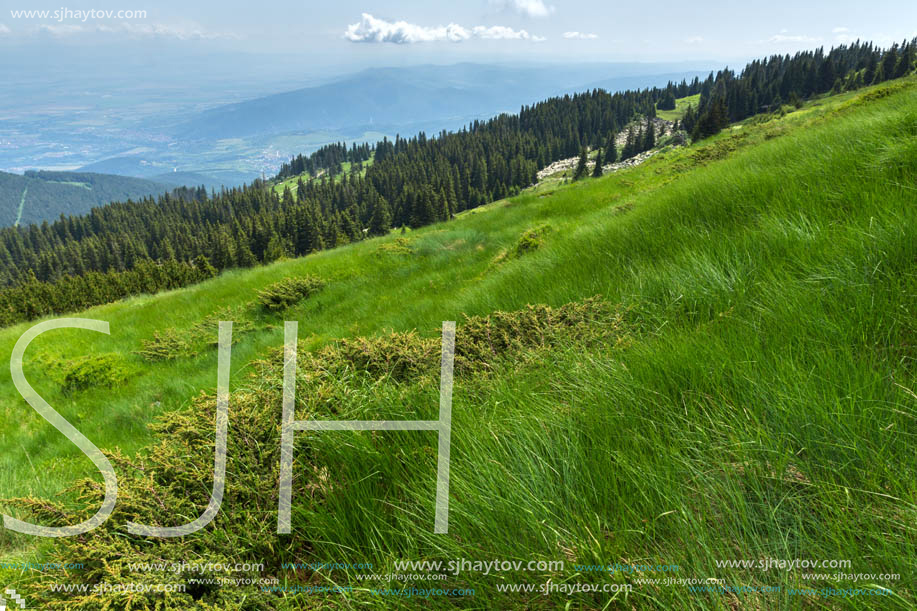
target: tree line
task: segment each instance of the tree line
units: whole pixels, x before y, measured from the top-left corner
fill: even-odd
[[[917,37],[883,50],[872,43],[858,41],[852,44],[835,47],[826,53],[822,47],[814,51],[800,52],[793,56],[779,55],[749,63],[739,75],[727,69],[711,75],[701,84],[699,105],[695,113],[693,108],[684,118],[683,126],[695,140],[711,136],[730,124],[760,113],[771,112],[786,104],[796,104],[815,95],[848,91],[905,76],[914,70],[917,51]]]

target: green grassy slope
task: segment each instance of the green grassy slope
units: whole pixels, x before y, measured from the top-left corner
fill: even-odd
[[[255,326],[234,348],[230,439],[250,451],[231,464],[229,481],[261,482],[263,495],[232,490],[216,523],[183,543],[126,543],[130,558],[231,558],[268,563],[267,573],[283,584],[354,586],[354,592],[328,595],[207,590],[203,599],[224,608],[360,607],[412,608],[409,598],[372,596],[360,570],[284,571],[279,562],[372,562],[376,573],[389,573],[398,559],[564,560],[565,570],[460,575],[416,587],[469,587],[474,598],[431,597],[432,608],[709,608],[905,608],[915,605],[917,463],[910,442],[917,431],[917,375],[914,370],[917,296],[917,210],[913,205],[917,160],[917,86],[910,80],[817,102],[783,117],[751,120],[695,147],[664,152],[638,168],[564,187],[541,188],[467,213],[451,222],[252,270],[232,272],[193,288],[96,308],[80,315],[110,321],[111,336],[58,330],[34,341],[25,370],[38,392],[103,449],[134,452],[152,440],[144,425],[161,413],[188,408],[207,439],[212,402],[190,403],[215,385],[216,353],[149,365],[133,354],[156,330],[186,329],[224,307],[245,307],[266,285],[292,275],[313,274],[329,282],[327,288],[279,316],[250,310],[233,315]],[[432,535],[435,438],[427,433],[325,433],[300,436],[292,538],[276,534],[276,439],[279,435],[279,370],[250,364],[282,345],[282,320],[299,320],[302,349],[315,349],[335,339],[413,330],[434,341],[442,321],[478,315],[540,303],[558,306],[599,294],[624,312],[622,336],[518,351],[489,363],[490,371],[455,379],[450,535]],[[51,496],[92,466],[23,403],[7,380],[0,392],[0,488],[4,496]],[[416,381],[352,377],[329,382],[327,397],[300,397],[300,417],[419,419],[436,414],[436,368]],[[716,561],[765,558],[850,559],[849,573],[898,573],[898,581],[803,580],[801,571],[720,568]],[[773,592],[694,592],[688,586],[637,583],[667,574],[585,573],[574,564],[678,564],[678,579],[722,579],[722,585],[782,588]],[[63,391],[66,362],[91,354],[113,354],[128,378],[111,388]],[[629,594],[504,594],[497,584],[550,582],[635,585]],[[790,594],[790,587],[870,588],[889,587],[895,594],[878,598]],[[0,540],[7,558],[42,556],[50,544],[4,534]],[[206,506],[207,484],[187,489],[186,510],[150,514],[172,525]],[[0,360],[5,361],[26,324],[0,331]],[[203,444],[186,459],[207,474],[213,451]],[[36,592],[35,576],[0,572],[0,578]],[[534,228],[542,245],[517,253],[520,236]],[[73,562],[88,554],[65,540],[55,549]],[[197,600],[152,598],[171,608],[196,608]],[[105,525],[111,535],[123,530],[123,513]]]
[[[657,110],[657,115],[659,118],[671,121],[679,120],[683,118],[689,106],[698,107],[700,99],[700,94],[695,95],[682,98],[676,99],[676,108],[673,110]]]
[[[301,179],[307,183],[314,179],[307,171],[306,173],[282,180],[276,181],[272,185],[273,190],[278,194],[282,194],[286,188],[289,188],[295,196],[298,182]],[[350,161],[341,163],[342,169],[341,173],[335,177],[350,173],[353,164]],[[359,174],[365,177],[366,169],[374,163],[374,152],[369,159],[363,163],[363,168]]]

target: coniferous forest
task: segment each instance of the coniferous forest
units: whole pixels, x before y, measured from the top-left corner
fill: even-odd
[[[656,108],[672,108],[675,99],[700,94],[699,107],[689,109],[679,126],[696,141],[711,136],[730,123],[825,93],[845,91],[903,76],[914,69],[916,38],[883,50],[867,42],[753,61],[739,73],[724,69],[702,81],[670,83],[667,87],[614,93],[597,90],[547,100],[521,109],[519,113],[473,123],[458,132],[384,140],[373,145],[329,145],[308,156],[298,156],[283,166],[277,178],[301,177],[295,189],[277,193],[262,182],[216,193],[200,189],[179,189],[162,197],[108,204],[89,213],[39,225],[2,229],[0,240],[0,324],[6,325],[52,313],[60,313],[109,302],[130,295],[180,287],[206,279],[227,268],[252,266],[381,235],[399,227],[418,227],[449,219],[455,214],[514,194],[536,182],[537,172],[555,161],[580,155],[586,147],[613,147],[613,136],[639,117],[655,117]],[[635,134],[622,159],[655,145],[652,129],[648,134]],[[341,172],[345,161],[366,172]]]

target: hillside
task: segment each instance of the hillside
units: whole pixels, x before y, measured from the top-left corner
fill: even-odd
[[[173,187],[166,183],[122,176],[77,172],[30,171],[23,175],[0,172],[0,227],[54,221],[62,215],[84,215],[91,209],[115,201],[136,200],[170,191]]]
[[[660,143],[653,129],[643,129],[646,117],[654,117],[660,104],[679,112],[677,100],[681,97],[684,116],[671,123],[657,117],[652,123],[674,142],[700,142],[743,120],[784,112],[825,95],[854,91],[909,75],[915,70],[916,39],[884,49],[865,41],[749,62],[740,72],[726,68],[700,79],[651,88],[610,93],[600,89],[547,99],[452,132],[444,129],[432,137],[423,132],[373,144],[337,142],[285,162],[274,180],[323,175],[319,180],[296,182],[296,194],[266,188],[263,180],[212,195],[204,189],[185,190],[140,203],[114,203],[82,216],[16,230],[0,230],[0,324],[12,324],[46,314],[74,311],[136,294],[188,286],[228,269],[261,265],[386,234],[392,227],[419,228],[518,193],[536,183],[540,172],[555,162],[577,157],[585,171],[588,150],[609,149],[602,161],[640,161],[656,151]],[[363,166],[360,172],[344,172],[344,162]],[[699,95],[698,104],[684,107],[685,99]]]
[[[110,322],[110,336],[75,330],[52,331],[32,342],[24,373],[41,395],[114,459],[121,498],[112,519],[89,537],[42,542],[0,530],[4,558],[86,563],[65,578],[76,583],[188,583],[188,574],[129,571],[128,562],[264,562],[264,570],[232,576],[278,580],[270,585],[225,587],[198,581],[187,594],[105,594],[113,608],[205,609],[408,608],[410,598],[373,591],[404,587],[475,590],[427,597],[428,608],[907,608],[915,606],[917,463],[910,443],[917,431],[915,352],[917,217],[911,186],[917,179],[917,80],[911,77],[750,118],[697,145],[666,150],[632,168],[566,185],[550,179],[516,196],[460,213],[454,219],[248,270],[233,270],[195,286],[93,308],[79,316]],[[94,512],[103,495],[98,472],[6,384],[0,395],[0,487],[6,496],[55,500],[6,502],[6,512],[51,526]],[[300,321],[296,418],[321,420],[435,420],[439,403],[439,328],[447,319],[458,322],[452,431],[449,535],[432,534],[438,447],[434,435],[419,432],[297,433],[292,535],[276,535],[281,418],[283,321]],[[147,539],[125,535],[125,521],[172,526],[192,520],[205,509],[212,482],[217,320],[234,320],[227,493],[217,520],[203,531],[182,539]],[[722,561],[763,558],[847,559],[853,563],[845,572],[886,576],[859,581],[721,566]],[[97,609],[99,598],[47,589],[60,575],[0,570],[0,580],[41,603],[66,600],[69,609]],[[456,559],[563,562],[526,571],[443,571],[444,579],[427,579],[423,568],[397,569],[395,562]],[[279,311],[264,308],[260,293],[285,294],[274,283],[307,276],[322,280]],[[678,565],[677,573],[594,570],[615,564]],[[27,323],[0,330],[0,359],[7,359]],[[284,567],[314,562],[372,564],[371,568]],[[825,594],[824,588],[856,588],[883,596]],[[365,577],[418,573],[418,579],[399,583]],[[82,474],[91,478],[75,492],[56,496]],[[579,593],[539,590],[548,584],[580,586]],[[583,592],[581,588],[609,584],[622,591]],[[653,583],[665,577],[684,578],[684,585]]]

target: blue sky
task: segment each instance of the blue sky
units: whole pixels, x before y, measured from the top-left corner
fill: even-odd
[[[752,4],[713,0],[637,2],[598,0],[471,0],[456,2],[337,0],[333,2],[271,1],[106,0],[57,0],[56,4],[32,0],[0,0],[0,46],[7,52],[19,45],[106,44],[141,47],[151,41],[180,48],[184,45],[202,49],[303,54],[315,62],[360,66],[367,65],[467,61],[650,61],[715,60],[730,62],[863,38],[886,44],[917,35],[917,1],[901,0],[871,2],[774,0]],[[90,9],[105,11],[146,11],[146,17],[138,19],[81,18],[72,12]],[[72,16],[13,18],[11,10],[56,10],[69,9]]]

